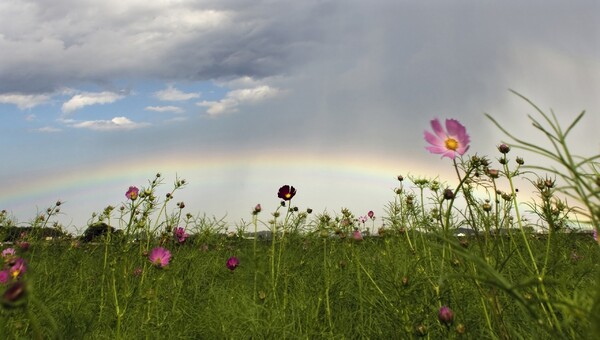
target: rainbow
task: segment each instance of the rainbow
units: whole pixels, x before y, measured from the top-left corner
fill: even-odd
[[[223,153],[204,153],[201,157],[182,154],[172,154],[135,159],[121,159],[114,162],[80,166],[68,169],[62,169],[12,178],[10,183],[5,183],[0,198],[0,208],[13,212],[21,219],[22,213],[30,218],[35,216],[35,209],[42,211],[57,200],[65,201],[67,214],[73,217],[73,223],[80,225],[95,211],[101,211],[107,204],[116,205],[125,200],[124,194],[129,185],[146,186],[158,171],[164,179],[164,191],[170,190],[177,175],[189,183],[176,198],[185,199],[187,206],[193,205],[210,215],[227,214],[235,219],[247,214],[256,203],[271,202],[276,206],[278,201],[274,194],[280,185],[292,184],[300,191],[295,203],[321,210],[334,210],[344,207],[377,211],[381,217],[383,206],[393,198],[392,190],[398,185],[396,176],[401,173],[397,160],[379,156],[357,156],[353,154],[320,155],[298,152],[291,153],[275,150],[268,153],[235,155]],[[403,164],[404,171],[420,176],[435,178],[440,174],[434,170],[452,170],[448,163],[433,159],[438,164],[437,168],[415,162],[409,165]]]

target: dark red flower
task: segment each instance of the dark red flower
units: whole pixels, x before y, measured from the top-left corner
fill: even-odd
[[[9,286],[5,291],[2,296],[1,301],[2,305],[8,308],[19,306],[25,302],[24,298],[27,293],[26,284],[22,281],[16,281]]]
[[[296,193],[296,189],[293,186],[285,185],[280,188],[279,187],[278,196],[279,198],[285,201],[289,201],[290,200],[294,197]]]

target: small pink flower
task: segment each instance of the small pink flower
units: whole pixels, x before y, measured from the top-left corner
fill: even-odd
[[[364,224],[364,222],[365,224],[367,220],[367,216],[360,216],[358,219],[359,222]]]
[[[3,284],[8,282],[10,275],[9,271],[7,270],[4,270],[0,271],[0,284]]]
[[[21,250],[26,251],[29,249],[30,245],[30,243],[26,241],[19,241],[17,244]]]
[[[374,218],[375,220],[375,216],[373,211],[369,211],[367,214],[368,217],[373,220]]]
[[[7,248],[3,250],[1,254],[3,258],[8,259],[9,259],[15,256],[15,252],[16,253],[14,248]]]
[[[353,239],[356,241],[362,241],[363,239],[362,233],[358,230],[355,230],[353,233]]]
[[[237,257],[230,257],[227,261],[226,263],[226,267],[230,270],[232,271],[236,269],[238,267],[239,263],[239,261]]]
[[[181,244],[182,243],[187,239],[189,235],[185,232],[185,229],[181,227],[178,227],[174,229],[174,235],[178,242],[179,243]]]
[[[170,251],[162,247],[158,247],[153,249],[150,253],[148,257],[149,257],[150,262],[157,266],[157,267],[162,268],[168,265],[171,258],[171,254]]]
[[[469,148],[470,138],[466,131],[465,127],[456,120],[452,119],[446,119],[445,124],[445,131],[440,122],[437,118],[431,121],[431,126],[434,133],[425,130],[425,140],[431,145],[426,147],[431,153],[442,154],[442,158],[447,157],[454,160],[457,155],[463,155]]]
[[[452,310],[447,306],[442,306],[439,310],[438,315],[438,319],[439,319],[441,323],[448,325],[452,323],[454,319],[454,314]]]
[[[134,186],[130,186],[128,190],[125,195],[127,198],[133,201],[137,199],[139,194],[139,190],[138,188]]]
[[[18,258],[10,268],[9,270],[11,275],[13,279],[17,279],[21,277],[26,271],[27,269],[26,262],[22,258]]]

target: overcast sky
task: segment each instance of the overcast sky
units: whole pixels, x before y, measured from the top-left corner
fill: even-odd
[[[427,152],[422,134],[434,117],[460,119],[471,136],[470,152],[496,157],[496,148],[503,136],[482,114],[487,111],[519,136],[537,138],[526,118],[534,110],[507,89],[515,89],[545,109],[553,109],[561,121],[568,122],[584,109],[588,112],[572,141],[575,150],[588,155],[600,153],[600,5],[593,1],[192,1],[82,0],[1,1],[0,5],[0,108],[3,160],[0,169],[0,208],[9,211],[21,222],[27,222],[58,199],[64,200],[62,222],[81,229],[93,212],[123,202],[128,185],[144,186],[159,171],[167,181],[161,190],[169,191],[176,174],[190,183],[174,200],[185,200],[188,213],[222,217],[234,223],[241,218],[248,220],[254,204],[261,203],[267,214],[278,206],[277,189],[287,183],[297,188],[296,206],[335,213],[346,206],[358,216],[372,210],[382,217],[385,204],[392,200],[397,175],[435,176],[453,182],[451,163]]]

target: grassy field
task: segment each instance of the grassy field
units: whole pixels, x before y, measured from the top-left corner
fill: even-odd
[[[517,138],[488,116],[512,140],[511,146],[501,143],[494,160],[479,155],[466,156],[470,141],[464,126],[455,120],[432,121],[433,133],[426,133],[427,149],[450,159],[458,178],[455,184],[442,183],[435,179],[399,175],[395,195],[386,207],[386,216],[356,215],[346,209],[333,213],[316,214],[293,205],[296,187],[282,185],[269,213],[257,204],[250,223],[237,223],[233,232],[227,222],[184,212],[184,202],[172,202],[173,193],[187,184],[178,177],[167,194],[158,191],[164,181],[159,173],[143,188],[132,186],[125,193],[127,201],[117,208],[109,206],[97,214],[82,237],[64,236],[52,221],[62,205],[58,201],[23,229],[4,212],[0,213],[0,238],[14,242],[2,245],[0,337],[8,339],[50,338],[97,339],[332,338],[408,339],[412,338],[521,339],[600,339],[600,248],[596,234],[578,232],[581,222],[597,231],[600,225],[600,155],[585,157],[571,155],[565,138],[583,116],[582,112],[566,130],[531,103],[543,119],[531,121],[550,140],[549,147],[539,147]],[[540,154],[554,166],[527,165],[511,148]],[[532,201],[521,203],[515,180],[530,182]]]
[[[586,314],[591,308],[596,292],[600,254],[598,246],[591,238],[560,234],[550,241],[552,252],[548,258],[543,257],[549,240],[535,238],[530,244],[538,262],[548,261],[543,283],[533,279],[530,266],[523,265],[516,248],[523,248],[521,241],[511,242],[509,237],[493,240],[492,257],[480,258],[480,245],[473,237],[467,243],[415,232],[411,234],[416,251],[411,249],[407,235],[390,231],[384,237],[365,237],[361,242],[350,238],[289,235],[275,242],[275,253],[272,241],[258,241],[255,249],[253,240],[217,236],[172,247],[172,260],[163,268],[154,267],[136,245],[119,245],[115,242],[82,245],[59,241],[34,243],[22,255],[28,262],[27,277],[28,305],[0,310],[0,331],[4,338],[30,338],[39,334],[44,337],[113,339],[117,338],[322,338],[409,338],[420,336],[435,338],[587,338],[590,333],[590,320]],[[455,315],[448,324],[437,319],[440,306],[449,306]],[[239,266],[233,270],[226,268],[226,260],[233,256],[239,259]],[[445,246],[448,252],[442,262]]]

